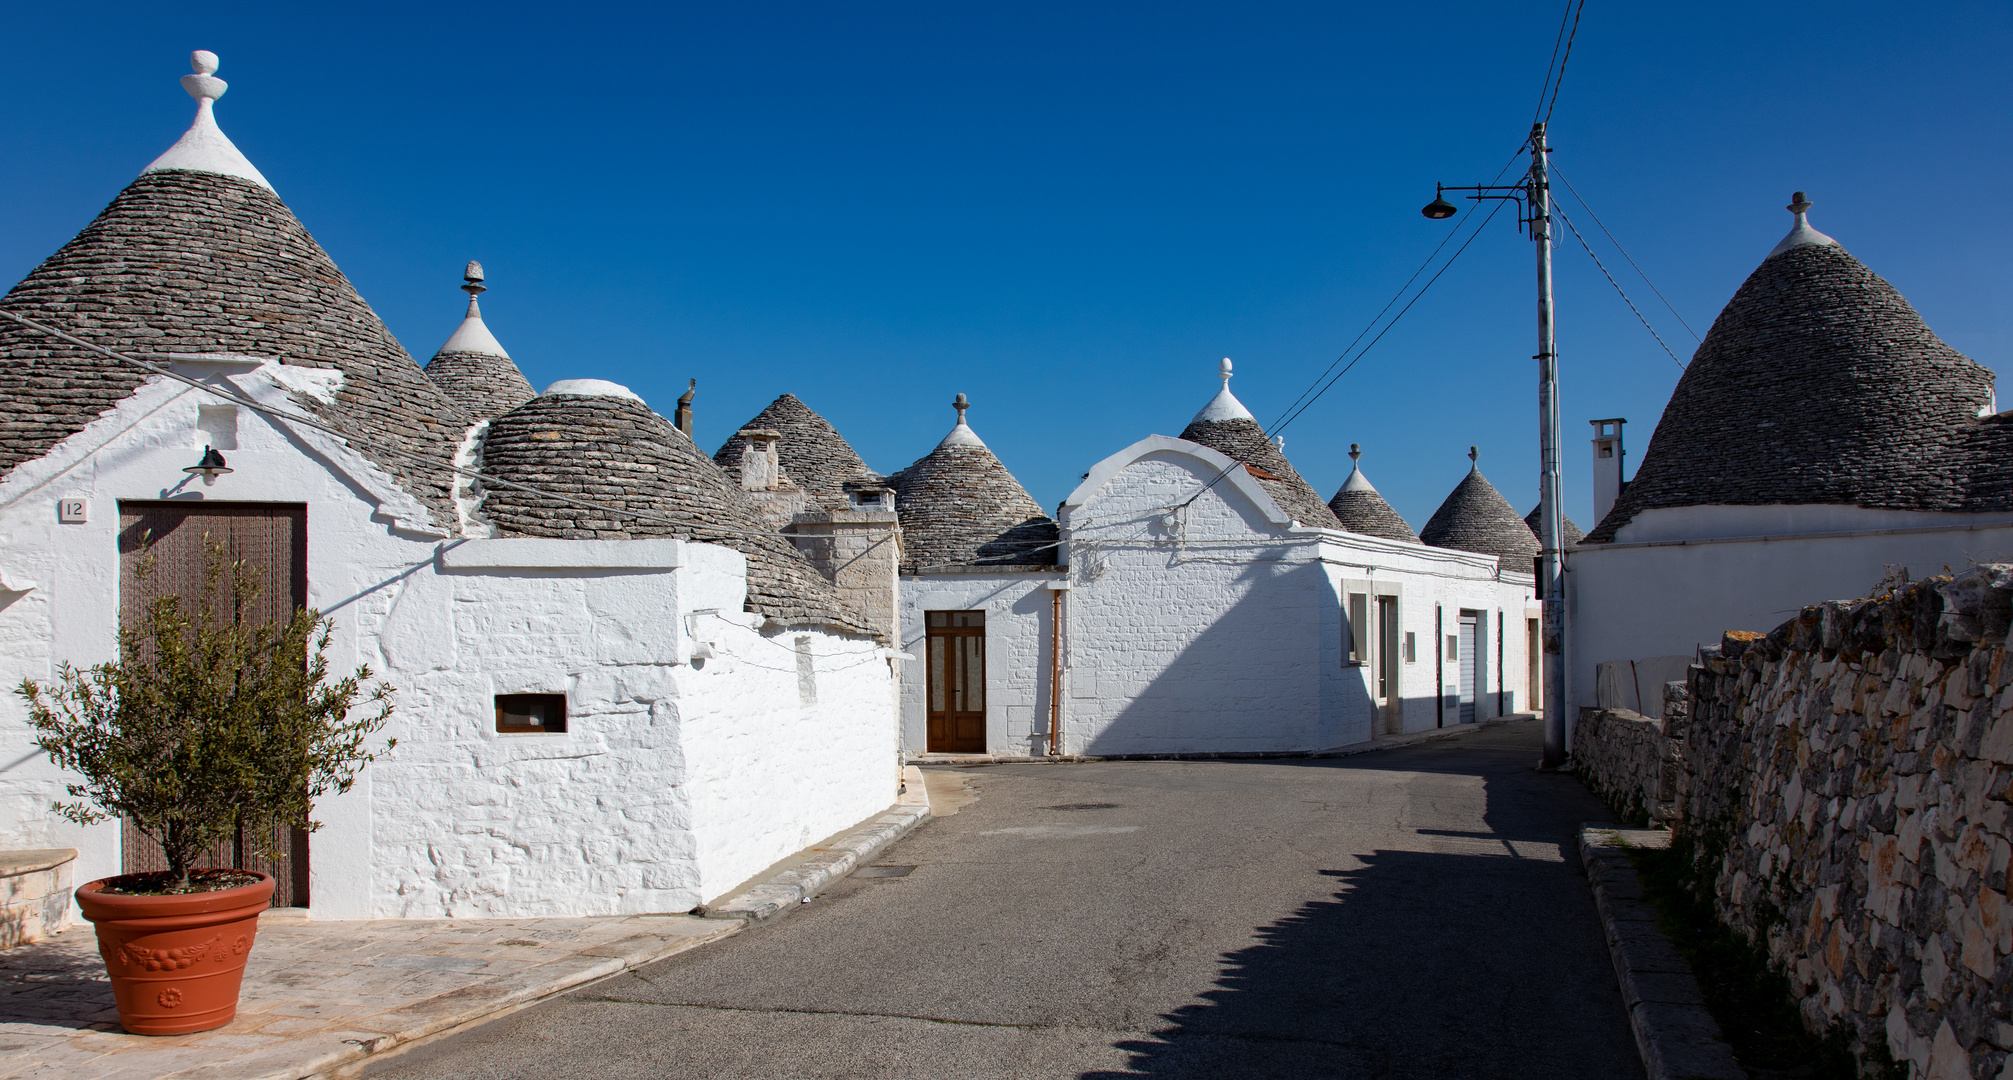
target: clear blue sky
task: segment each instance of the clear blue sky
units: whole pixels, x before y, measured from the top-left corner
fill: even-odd
[[[1528,129],[1564,2],[1480,4],[560,5],[27,5],[8,15],[16,87],[0,174],[0,279],[13,283],[64,242],[188,125],[193,105],[176,83],[192,47],[221,54],[221,122],[421,363],[460,318],[459,268],[474,257],[489,269],[488,321],[534,383],[591,376],[627,383],[664,414],[695,375],[699,442],[709,451],[778,393],[791,390],[832,420],[875,468],[891,472],[927,452],[952,422],[951,396],[968,393],[975,427],[1042,504],[1053,507],[1095,461],[1149,433],[1176,434],[1214,391],[1217,358],[1235,358],[1239,396],[1268,424],[1356,334],[1450,227],[1419,216],[1436,180],[1472,184],[1492,177]],[[1789,225],[1789,192],[1810,191],[1814,223],[1896,285],[1947,342],[2003,374],[2013,347],[2008,288],[2012,17],[2006,4],[1633,4],[1590,0],[1553,118],[1554,160],[1699,333]],[[1537,446],[1532,251],[1505,213],[1350,375],[1286,431],[1288,457],[1325,496],[1347,476],[1349,442],[1364,444],[1366,472],[1416,527],[1465,473],[1467,446],[1520,511],[1536,503]],[[1557,254],[1569,514],[1589,528],[1587,418],[1626,415],[1634,463],[1679,373],[1568,236]],[[1638,280],[1622,281],[1682,359],[1696,344]]]

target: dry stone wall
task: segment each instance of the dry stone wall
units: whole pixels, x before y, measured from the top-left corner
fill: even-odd
[[[1674,744],[1682,755],[1675,809],[1678,836],[1691,841],[1703,880],[1712,881],[1722,917],[1767,949],[1801,995],[1805,1023],[1820,1033],[1843,1023],[1862,1052],[1882,1046],[1915,1077],[2013,1078],[2013,905],[2006,894],[2013,834],[2013,671],[2006,640],[2013,601],[2013,565],[1990,565],[1908,586],[1886,588],[1875,598],[1811,606],[1769,634],[1731,633],[1690,671],[1691,714]]]
[[[1574,770],[1584,783],[1625,819],[1633,823],[1668,824],[1674,809],[1679,742],[1666,735],[1666,722],[1627,710],[1582,708],[1575,731]]]

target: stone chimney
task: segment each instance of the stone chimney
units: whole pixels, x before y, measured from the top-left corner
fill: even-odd
[[[1609,418],[1590,421],[1596,433],[1592,441],[1593,461],[1592,490],[1594,515],[1592,525],[1597,526],[1606,517],[1626,485],[1623,479],[1624,453],[1623,429],[1627,421],[1623,418]]]
[[[674,426],[690,439],[693,435],[692,410],[692,402],[696,393],[696,377],[688,381],[688,390],[678,398],[674,414]]]
[[[790,482],[781,467],[779,453],[781,432],[771,429],[747,428],[736,433],[743,441],[740,475],[741,486],[766,521],[779,530],[786,528],[807,507],[807,494]]]
[[[801,553],[850,600],[890,644],[899,641],[898,574],[902,551],[899,520],[894,508],[893,489],[883,484],[852,482],[844,484],[849,510],[798,513],[789,534]]]

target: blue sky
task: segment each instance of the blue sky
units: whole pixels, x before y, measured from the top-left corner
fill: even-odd
[[[1564,1],[1536,4],[558,5],[35,5],[10,13],[11,54],[24,59],[0,172],[0,276],[13,283],[77,231],[187,126],[193,105],[176,83],[192,47],[217,51],[230,86],[218,118],[421,363],[460,318],[459,268],[474,257],[489,269],[488,322],[536,385],[574,376],[622,381],[667,415],[688,377],[698,377],[698,441],[709,451],[777,394],[791,390],[833,421],[874,467],[891,472],[927,452],[950,426],[954,393],[972,397],[971,423],[1042,504],[1053,507],[1094,462],[1149,433],[1176,434],[1214,391],[1217,358],[1236,359],[1235,392],[1268,424],[1338,355],[1451,227],[1419,216],[1435,184],[1490,179],[1528,131]],[[2005,181],[2013,161],[2013,14],[2005,3],[1643,5],[1590,0],[1552,120],[1555,161],[1699,334],[1788,226],[1789,192],[1810,191],[1813,222],[1897,286],[1945,340],[2003,375],[2013,352]],[[1535,504],[1538,471],[1532,249],[1504,213],[1352,372],[1286,430],[1288,457],[1325,496],[1347,476],[1349,443],[1364,444],[1366,472],[1416,528],[1464,475],[1468,445],[1520,512]],[[1568,235],[1556,254],[1569,514],[1591,528],[1586,419],[1626,415],[1634,465],[1680,372]],[[1681,359],[1696,343],[1580,214],[1582,229]]]

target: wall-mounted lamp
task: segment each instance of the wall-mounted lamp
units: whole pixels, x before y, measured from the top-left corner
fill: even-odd
[[[206,485],[213,484],[217,476],[234,471],[227,466],[224,458],[214,446],[206,446],[205,452],[197,465],[185,468],[183,472],[194,475],[201,474]]]

